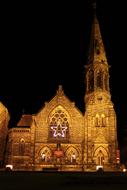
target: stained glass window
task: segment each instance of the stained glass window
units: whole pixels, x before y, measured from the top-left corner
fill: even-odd
[[[52,115],[51,113],[50,120],[50,125],[49,123],[50,129],[49,128],[50,134],[50,138],[57,139],[57,140],[60,139],[66,139],[68,136],[69,130],[69,126],[68,117],[66,113],[61,109],[56,109],[55,112],[54,111]]]

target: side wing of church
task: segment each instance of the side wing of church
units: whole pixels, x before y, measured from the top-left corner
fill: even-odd
[[[8,141],[6,149],[6,153],[5,164],[12,164],[14,170],[27,170],[40,171],[48,169],[55,169],[59,171],[95,171],[98,166],[102,166],[105,171],[115,171],[119,163],[119,158],[116,157],[118,148],[117,133],[116,115],[111,98],[109,83],[109,66],[106,57],[98,21],[95,14],[92,27],[90,48],[89,53],[88,62],[86,66],[85,82],[86,84],[86,91],[84,99],[85,101],[85,114],[82,114],[75,105],[74,103],[69,100],[64,93],[62,86],[60,86],[54,98],[49,102],[35,115],[23,115],[16,127],[9,129],[8,136]]]

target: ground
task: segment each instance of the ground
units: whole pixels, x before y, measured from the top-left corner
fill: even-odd
[[[19,190],[21,189],[26,190],[24,189],[31,190],[37,190],[42,189],[46,190],[53,189],[58,190],[56,189],[63,190],[73,190],[71,189],[78,190],[101,190],[99,189],[108,190],[116,190],[123,189],[121,190],[127,189],[127,173],[114,173],[108,172],[92,173],[88,173],[78,172],[80,173],[74,172],[67,172],[69,173],[61,172],[57,173],[53,172],[17,172],[8,171],[4,172],[0,172],[0,189],[3,190]]]

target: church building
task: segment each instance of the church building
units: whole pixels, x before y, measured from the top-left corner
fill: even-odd
[[[49,169],[53,170],[64,171],[96,171],[98,166],[103,167],[104,171],[116,171],[119,163],[118,151],[117,132],[116,114],[114,108],[111,98],[109,83],[109,67],[107,60],[103,42],[97,17],[94,15],[92,27],[88,61],[85,67],[86,70],[85,75],[85,83],[84,87],[86,89],[84,97],[85,105],[85,113],[82,113],[75,105],[65,94],[61,85],[59,86],[55,96],[40,109],[36,114],[31,115],[23,114],[16,127],[14,127],[8,130],[8,138],[6,146],[5,163],[13,166],[13,170],[24,170],[41,171]]]
[[[10,119],[10,117],[7,109],[0,101],[0,168],[3,166],[5,158],[6,144],[7,140],[8,128],[8,123]]]

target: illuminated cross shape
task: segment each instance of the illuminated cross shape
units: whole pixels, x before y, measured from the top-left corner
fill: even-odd
[[[53,134],[54,137],[65,137],[65,133],[67,129],[67,126],[63,125],[62,125],[60,120],[59,119],[56,126],[51,126],[51,130],[52,129],[54,133]]]

